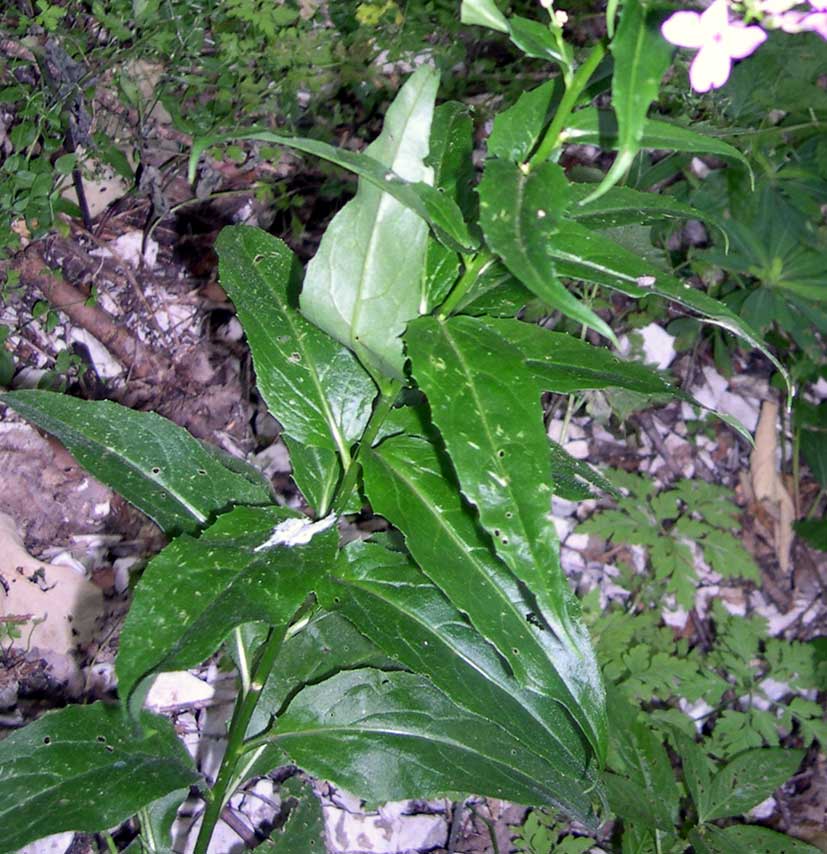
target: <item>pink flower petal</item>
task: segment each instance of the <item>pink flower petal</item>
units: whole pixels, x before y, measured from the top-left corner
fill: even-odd
[[[701,14],[701,23],[705,31],[706,40],[708,41],[713,35],[721,33],[727,28],[729,21],[727,0],[716,0]]]
[[[827,40],[827,13],[821,12],[812,14],[806,16],[802,23],[802,28],[817,33],[822,39]]]
[[[690,81],[693,89],[701,94],[721,87],[728,79],[731,69],[731,61],[729,55],[719,44],[710,43],[702,47],[690,66]]]
[[[809,0],[809,3],[812,8],[820,12],[824,12],[827,11],[827,0]]]
[[[743,59],[755,51],[767,38],[766,32],[758,26],[731,26],[726,30],[722,43],[723,49],[734,59]]]
[[[702,47],[706,39],[704,30],[701,24],[701,15],[692,11],[679,11],[670,16],[661,26],[661,33],[668,42],[677,46],[696,49]]]

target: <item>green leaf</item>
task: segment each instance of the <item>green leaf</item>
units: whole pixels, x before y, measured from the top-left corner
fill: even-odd
[[[349,460],[349,445],[360,437],[370,413],[370,404],[377,391],[373,382],[350,352],[301,316],[291,302],[290,289],[295,283],[294,255],[282,241],[259,229],[233,225],[222,230],[216,243],[221,284],[233,302],[251,347],[258,387],[270,411],[294,442],[335,452]]]
[[[673,834],[679,811],[680,798],[671,763],[659,736],[641,719],[638,708],[634,706],[616,688],[609,691],[609,706],[612,737],[610,767],[624,776],[608,786],[610,803],[619,815],[639,821],[669,836]]]
[[[408,321],[417,316],[422,303],[421,284],[427,238],[427,226],[413,211],[376,187],[361,181],[356,196],[335,216],[324,235],[317,253],[308,266],[300,302],[303,315],[354,351],[366,366],[386,376],[402,379],[404,360],[400,337]],[[424,166],[438,81],[438,73],[423,65],[403,86],[387,113],[382,134],[366,150],[386,167],[411,180],[431,180],[431,170]]]
[[[597,497],[604,492],[616,497],[621,496],[614,485],[584,461],[571,456],[558,442],[550,441],[549,445],[551,452],[551,469],[554,494],[571,501],[579,501]]]
[[[731,761],[713,778],[709,795],[710,811],[703,815],[699,815],[699,821],[706,822],[725,817],[742,815],[769,796],[796,772],[806,751],[777,748],[760,748],[740,754]]]
[[[602,699],[594,696],[594,707],[581,707],[582,696],[574,695],[569,685],[578,683],[578,674],[571,671],[575,664],[588,663],[588,656],[561,656],[560,642],[531,618],[537,609],[508,570],[491,552],[490,541],[474,521],[468,507],[462,503],[454,483],[443,474],[445,461],[429,442],[415,437],[392,437],[363,458],[365,488],[374,510],[387,518],[403,532],[409,550],[427,576],[443,591],[454,606],[467,615],[475,629],[502,654],[521,685],[562,704],[578,723],[600,757],[605,730],[601,731]],[[579,675],[585,687],[591,685],[587,668]]]
[[[712,136],[675,124],[660,120],[646,119],[639,142],[640,148],[687,152],[695,154],[711,154],[742,165],[752,174],[749,162],[737,148]],[[612,111],[589,107],[573,113],[567,122],[563,135],[564,142],[596,145],[606,149],[617,149],[620,145],[617,121]]]
[[[600,230],[633,224],[652,224],[661,223],[665,220],[675,222],[690,219],[701,220],[715,226],[726,240],[726,234],[721,220],[715,213],[703,212],[671,196],[650,192],[643,192],[627,187],[613,187],[602,194],[599,200],[585,201],[594,188],[591,184],[571,183],[570,188],[572,203],[568,212],[568,218],[592,229]]]
[[[681,760],[684,782],[694,803],[699,816],[706,815],[709,810],[709,797],[713,768],[703,748],[681,731],[673,728],[671,734]]]
[[[593,769],[588,768],[590,754],[578,728],[561,706],[521,687],[503,665],[501,657],[406,556],[367,542],[348,546],[336,574],[336,585],[331,593],[346,616],[389,655],[416,672],[426,676],[455,703],[505,729],[520,745],[520,751],[532,754],[531,761],[541,760],[548,765],[548,784],[557,779],[559,805],[570,813],[582,811],[582,804],[591,800],[585,796],[598,783]]]
[[[546,125],[555,90],[555,81],[552,79],[531,90],[524,92],[513,106],[501,112],[495,117],[491,132],[486,142],[489,155],[503,160],[521,163],[527,159],[539,140]]]
[[[337,539],[335,528],[315,535],[307,545],[271,545],[271,536],[292,526],[310,525],[308,519],[283,508],[242,508],[223,515],[197,539],[186,535],[177,538],[149,563],[141,578],[122,633],[116,666],[121,694],[128,698],[141,678],[157,670],[177,670],[194,666],[211,655],[234,627],[255,621],[284,629],[334,559]]]
[[[446,102],[435,108],[431,129],[428,155],[424,163],[434,169],[434,186],[456,202],[463,213],[467,216],[474,214],[476,202],[473,187],[475,180],[475,171],[472,157],[474,146],[474,124],[469,108],[464,104],[457,102]]]
[[[596,283],[636,298],[652,294],[666,298],[700,314],[704,321],[728,330],[750,345],[760,350],[778,369],[785,381],[789,384],[789,374],[758,334],[724,304],[647,262],[602,235],[572,221],[561,222],[556,232],[551,236],[547,251],[552,258],[559,275]]]
[[[410,673],[364,669],[342,672],[321,683],[301,690],[279,720],[275,739],[290,759],[313,775],[328,780],[373,802],[472,793],[533,805],[559,805],[557,790],[560,783],[546,764],[523,749],[507,730],[451,702],[428,678]],[[589,826],[596,826],[586,797],[577,810]]]
[[[172,722],[159,716],[142,713],[139,730],[117,707],[98,702],[87,706],[76,705],[50,712],[0,741],[0,822],[3,828],[2,851],[11,852],[42,837],[64,831],[95,832],[117,825],[148,804],[173,791],[195,784],[199,778],[183,745],[177,737]]]
[[[560,646],[555,657],[557,668],[582,710],[575,718],[587,720],[586,731],[598,757],[604,755],[606,740],[605,714],[602,683],[587,633],[577,617],[578,609],[559,562],[559,542],[549,517],[551,496],[551,469],[540,398],[541,392],[520,350],[510,345],[507,336],[497,334],[504,321],[494,328],[480,320],[460,316],[443,322],[424,316],[411,324],[406,340],[415,379],[429,399],[433,420],[442,435],[466,498],[478,508],[480,522],[492,536],[497,553],[537,600],[540,612],[534,616],[549,632],[548,642]]]
[[[133,411],[109,401],[84,401],[48,391],[25,390],[4,394],[0,399],[36,425],[54,435],[92,475],[111,486],[127,500],[151,518],[167,533],[196,530],[214,515],[235,503],[270,504],[269,490],[229,470],[184,429],[154,413]]]
[[[671,63],[672,48],[655,26],[646,4],[638,0],[624,0],[619,25],[609,47],[615,63],[612,81],[612,104],[617,120],[617,156],[612,166],[597,189],[587,198],[592,202],[622,179],[630,167],[643,142],[649,106],[658,96],[661,79]]]
[[[430,313],[434,308],[441,304],[456,282],[460,272],[461,265],[459,256],[453,251],[429,236],[426,251],[425,265],[423,271],[422,296],[419,308],[421,314]]]
[[[299,686],[323,681],[339,671],[363,667],[398,669],[399,665],[384,655],[382,651],[341,614],[335,611],[318,611],[297,631],[284,640],[275,665],[266,681],[247,731],[248,738],[258,734],[269,726],[272,716],[277,715]],[[329,586],[322,582],[319,586],[320,593]],[[278,763],[277,759],[270,767]]]
[[[498,259],[485,269],[457,307],[454,313],[477,315],[484,314],[496,317],[514,317],[523,306],[536,299],[532,293],[513,276]]]
[[[517,16],[513,16],[508,19],[509,33],[512,42],[529,57],[540,59],[557,63],[563,70],[571,68],[569,58],[561,53],[559,46],[548,26],[537,21]]]
[[[182,788],[174,791],[154,801],[142,810],[141,817],[140,835],[126,850],[141,854],[173,854],[173,827],[178,811],[184,802],[189,796],[190,788]]]
[[[513,163],[495,159],[488,161],[478,190],[480,198],[480,223],[488,245],[503,261],[512,274],[549,305],[616,342],[614,334],[608,325],[583,303],[571,294],[559,280],[550,246],[560,227],[561,218],[569,202],[568,183],[562,170],[557,164],[547,162],[528,173]]]
[[[705,828],[706,836],[702,838],[708,850],[714,854],[820,854],[820,850],[796,838],[756,825],[734,825],[723,829],[713,826]]]
[[[317,516],[324,513],[331,505],[337,485],[340,481],[342,469],[335,451],[327,448],[304,444],[284,434],[282,438],[289,452],[293,480]]]
[[[795,529],[797,534],[812,548],[822,551],[827,551],[827,520],[803,520],[795,523]]]
[[[353,172],[371,186],[397,200],[400,204],[414,212],[431,227],[441,240],[458,251],[475,249],[477,243],[468,230],[459,207],[449,196],[419,177],[406,178],[406,174],[420,174],[415,171],[408,171],[400,164],[389,166],[381,155],[375,157],[376,150],[371,145],[363,153],[337,148],[317,140],[283,136],[267,131],[253,131],[202,138],[194,141],[189,164],[189,181],[194,181],[198,158],[203,151],[213,145],[236,140],[251,140],[286,146],[319,157]],[[424,65],[419,71],[435,75],[433,70]]]
[[[324,817],[320,800],[316,796],[311,785],[303,782],[300,777],[294,776],[279,786],[279,797],[281,805],[288,807],[289,811],[285,823],[280,827],[272,832],[268,840],[268,850],[275,854],[314,854],[322,854],[326,851]]]
[[[460,17],[462,23],[468,25],[477,25],[482,26],[506,33],[509,31],[509,25],[507,20],[498,8],[494,0],[461,0]]]

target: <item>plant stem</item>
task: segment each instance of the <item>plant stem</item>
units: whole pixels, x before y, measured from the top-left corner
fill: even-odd
[[[391,410],[402,385],[398,380],[388,380],[381,389],[369,421],[361,438],[358,447],[352,456],[351,461],[339,486],[333,506],[337,515],[343,512],[356,485],[359,469],[358,457],[362,448],[370,447],[385,419]]]
[[[535,152],[528,162],[530,167],[538,166],[547,160],[560,143],[560,135],[579,98],[595,70],[607,52],[605,42],[601,41],[594,46],[584,62],[580,65],[566,89],[559,106],[553,118]]]
[[[245,752],[244,738],[264,685],[279,653],[285,632],[282,627],[272,627],[254,671],[248,693],[239,692],[227,736],[227,746],[214,787],[211,791],[193,854],[206,854],[213,830],[227,801],[232,794],[236,768],[239,759]]]
[[[437,313],[437,318],[442,320],[448,317],[459,304],[479,278],[495,260],[493,254],[486,249],[482,249],[476,254],[464,257],[465,263],[465,271],[459,280],[440,307]]]

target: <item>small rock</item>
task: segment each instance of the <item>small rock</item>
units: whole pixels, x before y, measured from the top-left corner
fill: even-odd
[[[145,707],[156,712],[167,711],[201,702],[207,701],[213,698],[215,692],[212,686],[186,671],[161,673],[157,676],[145,700]]]

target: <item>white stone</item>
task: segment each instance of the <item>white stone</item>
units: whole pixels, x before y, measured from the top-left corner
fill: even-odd
[[[16,854],[63,854],[67,850],[74,840],[75,833],[70,831],[56,834],[49,836],[25,846],[17,851]]]
[[[583,439],[578,439],[578,440],[568,442],[564,447],[569,454],[576,459],[583,460],[589,458],[589,444],[587,440]]]
[[[87,330],[73,326],[69,331],[67,343],[79,343],[86,347],[96,371],[102,379],[111,379],[121,376],[125,370],[120,362],[116,360],[105,346]]]
[[[666,332],[661,326],[655,323],[651,323],[635,331],[641,336],[645,362],[656,367],[660,370],[666,370],[675,358],[676,352],[674,344],[675,337]]]
[[[153,238],[148,239],[142,256],[142,249],[144,236],[142,231],[133,230],[126,232],[108,244],[108,248],[104,247],[90,251],[90,255],[103,258],[115,257],[137,270],[140,266],[142,258],[147,268],[151,270],[155,267],[159,248],[158,244]]]
[[[816,383],[810,388],[811,393],[819,400],[823,400],[827,399],[827,379],[820,377]]]
[[[781,682],[769,677],[762,680],[759,684],[760,688],[769,699],[777,702],[790,693],[790,687],[787,683]]]
[[[569,536],[575,525],[575,521],[569,518],[562,518],[556,515],[551,517],[553,523],[557,534],[558,540],[562,542]]]
[[[158,674],[146,697],[145,708],[156,712],[189,706],[196,703],[210,701],[215,693],[213,687],[202,680],[186,671],[177,671]]]
[[[759,821],[768,819],[775,813],[777,805],[774,797],[770,796],[750,810],[747,815],[751,818]]]
[[[552,499],[552,513],[554,517],[559,517],[563,518],[572,516],[576,513],[577,507],[577,502],[571,501],[555,496]]]
[[[581,551],[587,549],[589,542],[589,534],[582,534],[572,533],[566,538],[565,543],[566,547],[570,549],[580,550]]]
[[[665,624],[680,631],[686,627],[689,617],[688,612],[682,608],[677,607],[673,609],[664,608],[661,613]]]

